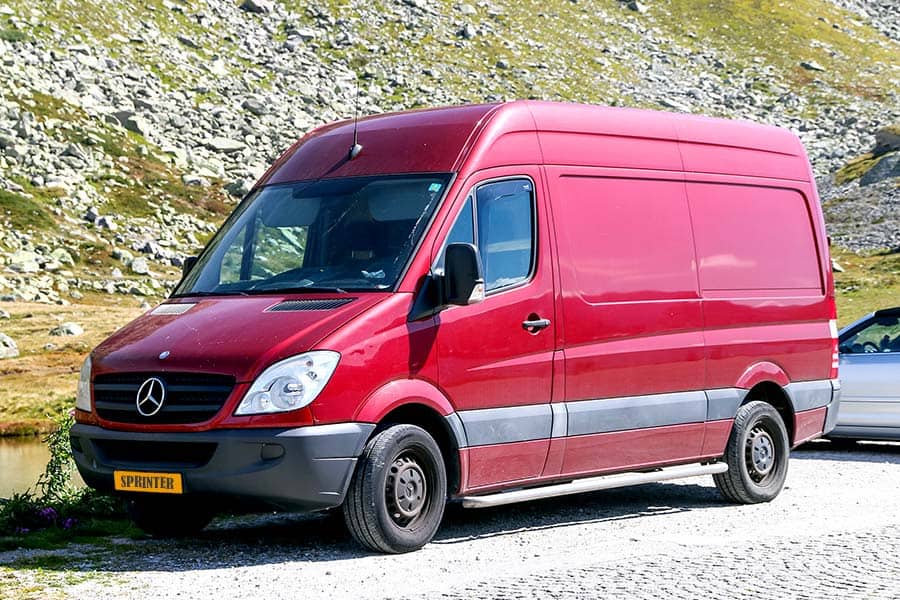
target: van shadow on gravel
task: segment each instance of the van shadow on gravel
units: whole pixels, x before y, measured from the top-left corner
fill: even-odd
[[[118,540],[107,546],[72,547],[47,555],[53,560],[41,561],[39,554],[14,558],[8,565],[14,568],[41,568],[60,571],[144,572],[151,571],[181,572],[297,562],[325,562],[364,558],[383,558],[359,548],[346,531],[340,513],[324,515],[279,514],[250,515],[217,519],[208,529],[195,537],[184,539],[164,539]],[[641,518],[659,517],[691,511],[698,508],[729,507],[712,485],[655,483],[633,487],[574,495],[486,509],[464,509],[458,504],[449,504],[441,527],[432,545],[475,543],[480,539],[593,523],[602,528],[602,523]]]

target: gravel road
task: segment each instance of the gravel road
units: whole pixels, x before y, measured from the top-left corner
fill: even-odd
[[[581,598],[612,597],[659,598],[900,598],[900,444],[863,444],[852,450],[839,450],[827,442],[817,442],[793,453],[786,489],[773,503],[740,507],[722,502],[708,477],[481,510],[450,509],[436,540],[417,553],[398,556],[371,555],[358,549],[335,521],[326,517],[262,516],[218,521],[198,538],[176,542],[123,540],[107,548],[85,547],[64,550],[57,572],[23,567],[21,561],[35,553],[0,553],[0,564],[15,565],[0,582],[0,590],[41,590],[40,595],[79,598],[212,598]]]

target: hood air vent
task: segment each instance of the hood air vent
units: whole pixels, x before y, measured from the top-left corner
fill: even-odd
[[[302,311],[331,310],[352,302],[356,298],[341,298],[339,299],[314,299],[292,300],[285,301],[268,308],[266,312],[291,312]]]

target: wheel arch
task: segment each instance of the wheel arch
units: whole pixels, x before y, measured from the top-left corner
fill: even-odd
[[[780,384],[770,380],[765,380],[757,383],[749,389],[742,402],[741,406],[753,401],[762,401],[768,403],[778,412],[782,419],[788,434],[789,441],[793,446],[795,435],[795,412],[794,407],[789,395]]]
[[[425,380],[396,380],[387,384],[368,397],[354,416],[354,420],[377,424],[372,436],[393,424],[411,424],[422,428],[432,436],[441,451],[448,477],[448,491],[451,495],[458,492],[461,483],[462,469],[460,458],[460,449],[467,446],[467,442],[461,421],[447,398],[437,387]]]

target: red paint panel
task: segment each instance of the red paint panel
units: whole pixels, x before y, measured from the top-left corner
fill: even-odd
[[[705,332],[708,356],[708,389],[734,387],[750,366],[762,359],[777,365],[785,372],[791,381],[819,380],[828,378],[831,364],[832,344],[827,318],[823,315],[820,322],[761,325],[750,322],[726,328],[710,329]],[[722,310],[714,304],[708,313]]]
[[[286,294],[209,298],[176,302],[197,303],[194,307],[178,316],[158,316],[149,311],[110,336],[93,352],[94,376],[110,372],[203,372],[233,375],[239,381],[251,381],[263,367],[281,358],[307,350],[325,335],[380,301],[388,298],[389,294],[367,294],[332,311],[266,312],[268,308],[284,300],[301,296]],[[303,294],[303,299],[334,298],[333,294]],[[163,350],[172,352],[165,361],[160,361],[158,357]]]
[[[795,446],[819,436],[823,432],[827,410],[826,406],[820,408],[799,412],[795,414],[795,423],[793,440]]]
[[[809,211],[804,197],[795,190],[739,185],[715,184],[687,182],[687,190],[699,263],[699,281],[702,290],[770,290],[770,295],[787,295],[773,290],[793,290],[792,295],[821,295],[823,285]]]
[[[566,448],[567,438],[555,438],[550,440],[550,445],[547,457],[542,474],[542,476],[553,476],[559,474],[563,464]]]
[[[768,177],[804,181],[809,180],[809,166],[802,145],[796,135],[784,129],[747,122],[730,121],[725,124],[720,120],[703,117],[680,115],[673,118],[676,128],[685,171]]]
[[[558,241],[566,355],[566,397],[572,400],[703,389],[704,361],[701,313],[689,214],[682,182],[590,176],[595,170],[556,167],[548,169]]]
[[[557,239],[563,257],[563,289],[589,303],[647,300],[693,299],[698,297],[694,249],[690,239],[691,223],[682,182],[614,178],[577,175],[560,168],[550,176],[554,218],[557,225]]]
[[[354,160],[348,160],[349,150],[353,143],[353,121],[344,121],[314,130],[281,157],[257,185],[262,185],[327,177],[339,177],[394,173],[451,172],[467,141],[483,117],[498,105],[471,105],[458,107],[405,112],[360,119],[358,126],[358,139],[364,150]]]
[[[575,475],[629,470],[647,467],[659,464],[679,462],[696,458],[701,455],[701,441],[705,427],[704,422],[682,425],[678,425],[571,437],[567,439],[566,456],[562,470],[562,475]]]
[[[536,478],[542,472],[550,443],[549,439],[474,447],[468,448],[469,471],[468,476],[468,489],[486,487],[501,483]]]
[[[592,343],[566,349],[566,394],[569,401],[602,398],[608,398],[699,389],[703,388],[705,350],[701,331],[694,332],[651,335]],[[619,305],[610,311],[610,319],[618,314],[620,326],[640,323],[640,312],[651,318],[657,306],[645,307],[636,303],[628,306]],[[615,333],[616,327],[603,316],[596,319],[600,326],[597,333]],[[679,323],[666,320],[666,326],[674,328]],[[573,319],[566,322],[572,327]]]
[[[733,426],[733,418],[728,420],[712,421],[705,423],[704,441],[701,453],[703,457],[717,457],[723,455]]]

